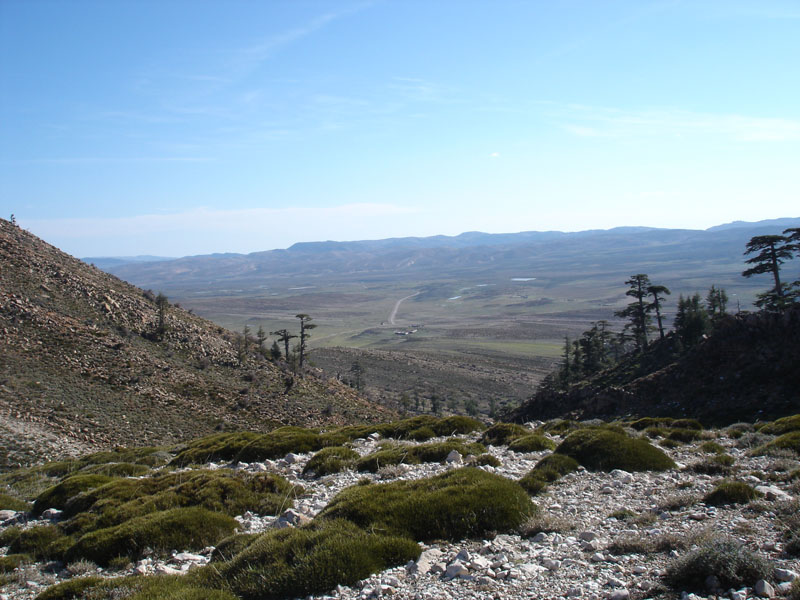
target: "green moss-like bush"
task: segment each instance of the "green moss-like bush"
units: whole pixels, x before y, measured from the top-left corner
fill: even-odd
[[[30,510],[31,506],[30,504],[14,496],[0,492],[0,510],[13,510],[19,512],[24,512]]]
[[[253,543],[261,535],[255,533],[251,534],[239,533],[224,539],[217,544],[211,556],[211,562],[217,562],[226,561],[231,559]]]
[[[569,456],[556,452],[543,458],[535,465],[534,470],[545,472],[555,472],[559,477],[578,470],[580,465],[577,460]]]
[[[24,564],[30,563],[34,560],[33,557],[27,554],[8,554],[0,557],[0,573],[6,573],[14,571],[18,567]]]
[[[65,507],[68,500],[82,492],[99,487],[115,479],[104,475],[92,474],[79,474],[68,477],[59,483],[39,495],[34,503],[33,512],[37,516],[49,508],[56,508],[61,510]]]
[[[75,578],[50,587],[35,597],[35,600],[78,600],[85,597],[84,594],[89,590],[96,587],[104,581],[103,577],[90,576],[86,577]]]
[[[791,431],[793,432],[786,433],[763,445],[755,449],[753,453],[757,455],[762,455],[769,454],[776,450],[790,450],[797,454],[800,454],[800,431]]]
[[[480,444],[467,444],[459,440],[449,440],[444,442],[416,445],[392,445],[359,459],[356,464],[357,471],[377,472],[381,467],[400,464],[418,464],[443,461],[454,449],[464,456],[471,454],[478,455],[483,453],[486,449]]]
[[[557,419],[544,423],[539,429],[540,431],[549,433],[555,435],[564,435],[572,431],[584,427],[576,421],[565,419]]]
[[[699,431],[704,429],[703,425],[696,419],[691,419],[686,418],[682,419],[677,419],[672,422],[670,426],[671,428],[684,429],[693,429]]]
[[[502,445],[506,445],[511,441],[517,438],[531,434],[531,430],[518,424],[510,423],[496,423],[487,429],[483,434],[480,440],[484,444],[497,446]]]
[[[231,517],[196,507],[190,507],[158,512],[135,518],[115,526],[91,532],[81,537],[66,553],[66,560],[71,561],[86,559],[105,567],[113,557],[126,556],[137,559],[147,546],[157,552],[167,552],[176,548],[195,550],[200,550],[232,534],[238,523]]]
[[[463,435],[478,431],[482,431],[486,428],[484,424],[478,420],[470,417],[459,415],[455,415],[440,419],[430,425],[431,429],[435,432],[437,436]]]
[[[420,442],[429,440],[437,436],[435,432],[431,427],[424,426],[411,431],[408,435],[407,439]]]
[[[475,466],[487,466],[498,467],[502,464],[500,460],[491,454],[486,453],[475,457],[473,464]]]
[[[705,496],[704,501],[707,505],[713,506],[717,506],[733,504],[745,504],[763,496],[762,494],[746,483],[737,481],[722,481],[712,491]]]
[[[230,561],[213,565],[213,569],[207,568],[197,576],[206,579],[212,587],[228,588],[242,600],[276,600],[324,593],[340,585],[352,585],[371,574],[419,558],[420,547],[410,539],[365,532],[349,522],[341,520],[329,520],[294,529],[271,531],[262,535]]]
[[[439,539],[455,540],[484,535],[489,531],[511,531],[536,510],[524,490],[514,482],[476,468],[465,467],[430,478],[411,481],[396,481],[391,483],[353,486],[339,493],[320,514],[320,518],[327,519],[344,518],[367,530],[401,535],[420,541]]]
[[[151,468],[145,464],[122,463],[104,464],[92,465],[80,470],[80,474],[93,474],[104,475],[110,477],[140,477],[150,472]]]
[[[553,453],[540,460],[535,467],[519,480],[519,484],[531,495],[536,495],[545,491],[548,483],[552,483],[568,473],[575,471],[579,468],[579,463],[574,459],[568,456],[556,453]]]
[[[282,457],[291,452],[298,453],[305,453],[319,450],[322,446],[322,440],[317,432],[308,429],[286,426],[265,434],[249,432],[222,433],[204,437],[188,443],[186,447],[178,453],[172,463],[181,466],[192,464],[203,464],[208,462],[231,461],[255,462]]]
[[[659,446],[664,448],[673,449],[682,446],[682,443],[672,439],[665,438],[659,441]]]
[[[352,449],[340,446],[324,448],[315,454],[306,464],[303,470],[303,474],[312,472],[319,476],[337,473],[349,468],[353,468],[359,458],[359,454]]]
[[[37,596],[35,600],[57,600],[123,598],[127,600],[239,600],[229,592],[210,588],[198,582],[193,572],[185,576],[133,576],[110,579],[91,577],[75,579],[50,587]]]
[[[735,460],[732,456],[725,454],[718,454],[693,464],[689,468],[692,472],[712,475],[724,475],[730,473]]]
[[[551,440],[544,436],[536,434],[529,434],[512,440],[508,446],[510,450],[517,452],[535,452],[547,450],[555,450],[556,444]]]
[[[667,585],[676,591],[690,591],[705,592],[705,581],[710,576],[716,576],[722,589],[737,588],[748,586],[761,579],[771,579],[773,568],[768,560],[752,552],[738,540],[718,538],[701,543],[697,548],[678,558],[668,566],[664,578]]]
[[[27,529],[19,530],[12,535],[13,539],[9,543],[9,554],[28,554],[38,560],[45,559],[57,559],[62,556],[65,544],[72,542],[60,528],[54,525],[40,525]]]
[[[768,423],[759,429],[760,433],[780,436],[787,433],[795,431],[800,431],[800,414],[779,418],[775,422]]]
[[[201,470],[185,473],[168,473],[149,478],[116,480],[105,485],[75,497],[65,505],[65,513],[69,516],[78,515],[65,524],[66,531],[85,533],[91,530],[108,527],[146,514],[175,508],[196,506],[233,516],[249,510],[261,514],[275,514],[293,506],[293,499],[303,491],[299,486],[294,486],[278,475],[269,473],[241,474],[226,470],[207,471]]]
[[[573,458],[588,469],[606,471],[617,469],[629,471],[661,471],[674,468],[675,464],[667,455],[641,438],[633,438],[609,429],[583,429],[572,433],[557,447],[556,452]]]
[[[629,423],[629,426],[636,430],[640,431],[645,430],[651,427],[669,427],[673,420],[672,418],[664,417],[644,417]]]
[[[699,451],[709,454],[721,454],[725,453],[725,448],[717,442],[710,441],[706,441],[699,445]]]
[[[667,439],[684,443],[691,442],[701,438],[702,432],[696,429],[682,428],[672,428],[667,431]]]

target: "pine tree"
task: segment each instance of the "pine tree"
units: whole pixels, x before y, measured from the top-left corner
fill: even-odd
[[[284,357],[288,362],[290,357],[289,344],[290,340],[299,337],[291,334],[286,329],[282,329],[270,333],[270,335],[274,335],[278,336],[277,342],[280,342],[284,344]]]
[[[745,255],[756,254],[752,258],[745,260],[746,264],[755,265],[743,271],[742,275],[748,278],[754,275],[770,273],[774,281],[774,286],[772,290],[757,295],[756,306],[768,311],[781,311],[786,307],[788,286],[780,281],[780,265],[793,257],[793,248],[790,238],[779,235],[765,235],[752,237],[746,245]]]
[[[653,310],[655,311],[657,319],[658,328],[661,340],[665,339],[664,329],[662,321],[661,304],[665,298],[661,294],[670,295],[671,293],[669,289],[662,285],[651,285],[647,287],[647,293],[652,296],[653,300],[654,301],[647,306],[648,311]]]
[[[648,294],[647,288],[651,285],[648,275],[644,274],[636,274],[624,283],[631,286],[625,295],[635,298],[634,302],[629,303],[625,309],[615,312],[616,316],[629,319],[629,323],[625,327],[632,331],[633,338],[637,351],[644,352],[648,344],[647,331],[649,327],[650,320],[645,301]]]
[[[307,332],[317,326],[315,324],[311,324],[312,318],[306,314],[302,313],[295,316],[300,320],[300,339],[298,349],[299,347],[299,368],[302,368],[304,364],[304,359],[307,352],[307,342],[310,337],[310,333]]]

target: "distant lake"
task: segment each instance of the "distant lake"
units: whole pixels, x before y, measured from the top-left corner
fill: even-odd
[[[521,282],[532,281],[536,279],[537,278],[530,277],[532,278],[523,278],[517,277],[515,278],[511,278],[511,281],[517,281]]]

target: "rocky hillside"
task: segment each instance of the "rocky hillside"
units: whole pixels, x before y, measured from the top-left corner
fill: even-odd
[[[567,391],[539,390],[534,397],[505,417],[521,423],[535,418],[550,418],[569,415],[580,418],[631,416],[691,416],[709,424],[728,424],[738,421],[772,419],[798,412],[800,406],[800,305],[781,314],[756,313],[730,316],[718,325],[709,337],[676,360],[669,337],[664,344],[654,344],[644,357],[633,356],[616,366],[572,387]]]
[[[170,443],[222,429],[268,430],[281,423],[311,425],[385,420],[387,411],[360,398],[353,390],[312,371],[300,377],[259,357],[252,346],[242,354],[240,337],[173,305],[164,306],[162,328],[155,296],[69,256],[9,222],[0,219],[0,448],[0,469],[69,453],[122,445]]]

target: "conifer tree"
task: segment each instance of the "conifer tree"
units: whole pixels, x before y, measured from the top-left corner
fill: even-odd
[[[642,352],[646,349],[648,341],[647,336],[647,332],[650,323],[650,319],[645,301],[648,294],[647,290],[651,283],[647,274],[635,274],[629,279],[625,283],[631,287],[625,294],[634,298],[634,302],[629,303],[625,309],[615,312],[616,316],[629,319],[629,323],[625,326],[632,331],[633,338],[637,351]]]
[[[661,341],[665,338],[664,329],[662,321],[661,306],[661,302],[665,299],[661,294],[670,295],[671,291],[663,285],[649,285],[647,289],[648,294],[652,296],[653,300],[647,307],[648,310],[655,310],[658,327]]]
[[[742,275],[748,278],[754,275],[770,273],[774,281],[774,286],[772,290],[757,295],[756,306],[769,311],[780,311],[784,309],[787,303],[787,297],[788,286],[780,281],[780,265],[793,257],[793,248],[790,238],[779,235],[764,235],[752,237],[746,245],[745,255],[756,255],[746,260],[746,264],[755,265],[743,271]]]

